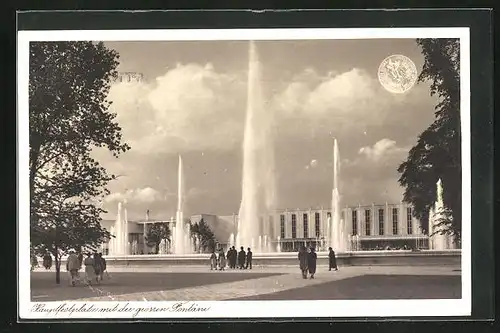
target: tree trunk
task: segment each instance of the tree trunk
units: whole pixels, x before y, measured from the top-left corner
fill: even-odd
[[[60,259],[61,259],[58,253],[58,248],[56,244],[55,246],[55,260],[56,278],[56,284],[60,284],[60,266],[61,264]]]
[[[39,141],[33,138],[30,142],[30,151],[29,155],[30,161],[30,180],[29,178],[30,192],[31,198],[33,198],[34,190],[34,182],[36,174],[38,162],[38,159],[41,145]]]

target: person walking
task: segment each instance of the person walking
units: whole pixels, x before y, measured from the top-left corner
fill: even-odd
[[[246,264],[245,269],[252,269],[252,262],[253,254],[250,247],[247,249],[246,260]]]
[[[69,255],[67,259],[66,266],[67,271],[70,273],[70,282],[72,286],[75,286],[76,282],[78,278],[78,271],[80,268],[78,258],[74,251],[70,251]]]
[[[210,269],[213,270],[217,270],[217,256],[215,252],[215,250],[213,250],[211,255],[210,258]]]
[[[93,258],[91,253],[88,253],[86,258],[84,259],[83,264],[85,267],[85,282],[89,285],[91,285],[93,280],[97,277],[96,276],[94,266],[94,258]]]
[[[94,269],[96,277],[96,283],[99,283],[102,279],[102,275],[101,277],[102,271],[102,264],[101,259],[98,253],[94,253],[93,257],[94,261]]]
[[[232,268],[232,251],[231,247],[230,247],[227,252],[226,257],[226,258],[228,265],[229,268]]]
[[[51,269],[52,261],[52,257],[48,251],[47,251],[44,256],[43,259],[43,264],[46,270],[50,270]]]
[[[35,270],[34,269],[39,267],[38,259],[37,258],[35,254],[32,254],[31,257],[31,271]]]
[[[310,279],[314,279],[314,274],[316,273],[316,269],[317,255],[315,252],[315,248],[311,246],[310,251],[308,254],[307,265],[310,275]]]
[[[330,272],[333,268],[336,271],[338,271],[338,267],[337,266],[335,253],[332,248],[333,247],[329,247],[329,270]]]
[[[219,254],[219,270],[223,271],[224,269],[225,271],[226,261],[225,254],[223,249],[221,247]]]
[[[305,247],[303,246],[302,245],[299,249],[298,255],[299,265],[300,271],[301,269],[302,277],[305,279],[307,279],[307,272],[308,266],[307,268],[308,260],[308,255]]]
[[[230,264],[232,269],[236,269],[238,253],[234,246],[232,246],[231,251],[231,259]]]
[[[99,253],[99,257],[101,262],[101,282],[103,279],[104,274],[106,274],[107,278],[110,279],[110,276],[107,270],[107,264],[106,260],[103,256],[102,253]]]
[[[80,248],[80,250],[77,257],[78,257],[79,267],[78,271],[77,272],[77,277],[78,281],[81,281],[80,270],[82,269],[83,265],[83,260],[84,260],[82,251]]]
[[[245,267],[245,263],[246,255],[243,247],[242,245],[238,254],[238,268],[240,269],[244,269]]]

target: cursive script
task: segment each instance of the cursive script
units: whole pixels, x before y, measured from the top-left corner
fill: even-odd
[[[73,304],[63,303],[52,306],[42,303],[35,303],[31,309],[31,312],[42,313],[49,315],[56,315],[63,314],[69,316],[73,315],[75,313],[97,313],[101,314],[106,313],[129,313],[131,317],[135,317],[142,313],[154,313],[181,312],[185,313],[194,312],[207,312],[211,308],[207,306],[203,307],[194,302],[177,302],[172,305],[164,307],[160,306],[149,306],[145,305],[137,306],[131,306],[130,303],[117,303],[114,305],[100,305],[95,303]]]

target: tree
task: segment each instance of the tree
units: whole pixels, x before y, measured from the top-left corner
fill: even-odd
[[[191,228],[190,227],[191,232],[191,236],[197,240],[198,250],[205,252],[210,252],[215,249],[216,241],[215,236],[208,224],[202,218],[198,223],[194,223],[190,222]]]
[[[56,282],[60,284],[60,259],[71,249],[79,250],[83,247],[94,248],[112,236],[101,225],[101,214],[106,212],[96,203],[109,193],[105,186],[116,176],[109,174],[92,156],[92,152],[96,147],[107,148],[115,157],[131,148],[122,142],[121,129],[114,120],[117,115],[108,111],[111,103],[106,100],[112,80],[117,77],[118,53],[105,47],[103,43],[85,42],[32,42],[30,46],[29,87],[29,151],[31,246],[38,254],[48,249],[55,258],[56,270]]]
[[[438,102],[435,108],[435,120],[418,138],[417,144],[410,150],[406,161],[399,166],[398,171],[401,175],[398,183],[405,187],[404,201],[413,204],[413,215],[422,221],[424,232],[428,233],[429,210],[433,205],[436,199],[436,182],[441,178],[443,186],[443,198],[446,218],[439,223],[446,228],[442,231],[453,236],[458,242],[461,235],[462,206],[461,197],[462,174],[461,161],[460,102],[460,68],[459,64],[460,48],[459,39],[417,39],[417,44],[421,46],[424,57],[424,65],[419,77],[419,82],[431,81],[430,94],[438,97]]]
[[[149,247],[154,247],[154,252],[155,254],[159,253],[159,245],[162,240],[170,240],[171,235],[171,231],[167,223],[153,223],[148,227],[146,235],[146,241]]]

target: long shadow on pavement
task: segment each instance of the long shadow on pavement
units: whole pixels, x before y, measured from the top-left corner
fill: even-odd
[[[96,297],[105,295],[117,295],[130,293],[145,292],[164,290],[169,290],[206,285],[239,281],[281,275],[280,273],[265,273],[239,272],[183,273],[161,272],[126,272],[112,273],[111,279],[105,278],[100,285],[92,285],[97,288],[90,288],[84,285],[78,285],[72,288],[69,284],[69,278],[66,272],[61,272],[61,285],[55,284],[55,273],[35,272],[31,276],[31,297],[32,301],[44,302],[50,301],[73,300],[83,298]],[[103,294],[97,294],[96,289],[100,289]]]
[[[461,299],[461,277],[454,275],[364,275],[300,288],[287,290],[269,294],[264,294],[241,298],[230,299],[239,301],[248,300],[362,300],[385,299]]]

